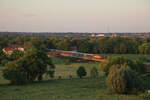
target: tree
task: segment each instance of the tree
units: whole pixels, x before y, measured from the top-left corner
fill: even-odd
[[[80,66],[77,71],[77,74],[81,79],[84,75],[85,77],[87,73],[84,67],[82,66]]]
[[[12,54],[10,56],[11,61],[12,60],[16,60],[23,56],[24,54],[24,52],[19,50],[14,50]]]
[[[55,71],[53,70],[49,70],[51,71],[47,71],[48,74],[50,78],[54,78],[54,75]]]
[[[98,77],[98,71],[96,67],[93,67],[91,70],[91,74],[90,72],[92,78],[93,77],[95,77],[93,78]]]
[[[142,87],[143,87],[142,81],[138,74],[127,65],[125,64],[123,65],[113,65],[110,69],[109,75],[107,76],[106,81],[108,87],[111,92],[120,94],[124,94],[137,93],[138,91],[142,91]]]
[[[55,67],[52,63],[50,58],[48,57],[46,53],[40,50],[34,49],[32,49],[28,51],[24,54],[24,56],[14,61],[13,61],[5,66],[5,69],[3,71],[4,75],[4,79],[5,78],[11,81],[12,82],[17,83],[18,81],[19,80],[14,80],[17,82],[14,82],[12,78],[6,77],[7,75],[11,75],[12,70],[14,73],[14,71],[20,73],[15,76],[14,77],[16,78],[20,76],[17,76],[21,73],[26,78],[22,78],[24,79],[28,82],[31,82],[35,80],[36,79],[38,79],[40,81],[42,80],[42,76],[47,70],[47,66],[49,66],[54,69]]]
[[[6,64],[7,62],[7,57],[4,53],[0,47],[0,66],[2,66]]]
[[[133,65],[131,60],[125,58],[121,56],[118,56],[114,57],[108,58],[108,61],[103,64],[101,64],[102,66],[100,67],[104,68],[101,70],[106,74],[104,75],[108,75],[109,74],[109,70],[111,66],[119,64],[119,65],[124,64],[126,64],[132,66]]]
[[[120,44],[120,52],[121,54],[125,54],[127,51],[127,49],[126,44],[122,44],[124,43]]]
[[[101,70],[106,74],[104,75],[108,75],[109,73],[109,69],[112,67],[110,66],[117,65],[121,65],[125,64],[131,67],[131,69],[139,73],[144,73],[145,69],[144,71],[144,66],[145,66],[141,61],[137,60],[130,60],[125,58],[121,56],[115,56],[117,57],[112,57],[108,59],[108,61],[102,64],[101,64],[100,68],[101,66]]]
[[[4,54],[1,48],[0,49],[0,62],[3,58],[4,60]]]
[[[139,46],[139,53],[144,54],[150,54],[150,43],[145,43]]]
[[[77,58],[73,57],[69,57],[65,60],[65,64],[68,65],[72,63],[76,62]]]
[[[55,45],[57,45],[57,49],[69,51],[67,50],[70,50],[71,46],[71,42],[69,38],[65,38],[60,40],[59,40],[57,44]]]
[[[46,50],[46,46],[47,42],[46,44],[43,38],[33,38],[29,41],[24,43],[24,45],[25,49],[29,49],[34,48],[40,50],[44,50],[42,51]]]
[[[87,39],[81,39],[77,41],[77,48],[79,52],[82,52],[87,53],[91,51],[91,44],[88,40],[87,42]]]
[[[55,69],[55,67],[48,66],[47,69],[47,70],[46,74],[49,75],[50,78],[54,78],[55,71],[54,67]],[[52,66],[53,66],[53,65],[52,64]]]
[[[51,61],[51,60],[47,55],[46,53],[40,50],[32,49],[27,52],[25,54],[19,61],[22,62],[22,66],[24,66],[24,68],[27,73],[28,80],[32,81],[36,79],[38,76],[40,81],[42,77],[42,76],[46,71],[48,65],[50,65],[53,69],[54,67],[54,66]]]
[[[25,84],[27,81],[26,74],[25,76],[26,73],[22,71],[24,69],[20,67],[17,61],[12,61],[14,62],[8,62],[5,66],[3,72],[3,77],[8,80],[10,80],[11,84],[17,84],[15,85]]]

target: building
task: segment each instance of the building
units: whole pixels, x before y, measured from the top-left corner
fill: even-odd
[[[102,33],[99,34],[92,34],[91,37],[104,37],[106,35]]]
[[[13,53],[14,50],[24,51],[24,48],[20,45],[9,45],[8,47],[4,48],[3,47],[3,51],[4,53],[9,55]]]

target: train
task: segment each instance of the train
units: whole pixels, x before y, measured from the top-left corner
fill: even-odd
[[[97,60],[98,61],[104,59],[104,57],[100,55],[96,54],[92,54],[84,53],[73,51],[68,51],[60,50],[52,49],[50,50],[51,54],[58,56],[69,57],[73,57],[82,58],[88,60]]]

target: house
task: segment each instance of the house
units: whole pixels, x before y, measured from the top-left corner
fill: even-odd
[[[99,34],[97,35],[95,36],[97,37],[104,37],[104,34]]]
[[[8,45],[8,47],[4,48],[3,47],[3,52],[9,55],[13,53],[14,50],[17,50],[24,51],[24,48],[20,45]]]
[[[12,53],[14,49],[12,48],[7,48],[9,47],[5,48],[2,49],[4,53],[9,55],[12,54]]]
[[[102,33],[100,34],[92,34],[91,37],[104,37],[106,35]]]

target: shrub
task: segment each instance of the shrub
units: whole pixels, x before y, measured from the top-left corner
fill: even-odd
[[[4,66],[8,61],[8,59],[6,55],[2,50],[0,47],[0,66]]]
[[[54,70],[50,70],[49,72],[48,70],[48,73],[50,77],[50,78],[54,78],[54,75],[55,71]]]
[[[150,58],[148,57],[141,56],[137,59],[143,62],[150,62]]]
[[[77,74],[81,79],[84,75],[85,77],[87,73],[84,67],[82,66],[80,66],[77,71]]]
[[[100,69],[104,72],[106,76],[109,74],[109,70],[111,66],[116,65],[121,65],[125,64],[129,66],[130,67],[132,67],[130,68],[138,72],[139,73],[144,73],[145,69],[144,71],[144,65],[141,61],[137,60],[133,61],[125,58],[121,56],[115,56],[117,57],[113,57],[109,58],[107,62],[100,65]]]
[[[99,69],[100,67],[100,71],[102,71],[105,75],[109,74],[106,72],[108,72],[108,68],[107,65],[106,67],[107,63],[100,63],[99,67],[100,65]]]
[[[90,75],[91,73],[91,77],[95,77],[93,78],[98,77],[98,71],[96,67],[93,67],[91,70]]]
[[[135,66],[131,66],[132,69],[140,74],[144,74],[145,72],[145,65],[142,61],[138,60],[134,60],[136,61],[133,61],[133,65]]]
[[[144,44],[140,45],[138,49],[139,49],[139,53],[142,54],[150,54],[150,43],[142,43]]]
[[[1,61],[0,67],[1,66],[3,66],[8,63],[8,60],[6,59],[2,60]]]
[[[26,83],[26,80],[27,82],[25,75],[26,77],[25,73],[21,72],[21,70],[16,63],[17,62],[10,62],[6,64],[4,69],[3,72],[3,77],[8,80],[10,80],[11,84],[15,84],[20,85]]]
[[[68,65],[72,63],[76,62],[77,58],[73,57],[69,57],[65,60],[65,64]]]
[[[54,78],[55,70],[54,68],[51,68],[51,66],[47,66],[47,70],[46,73],[50,78]]]
[[[123,64],[125,65],[113,65],[110,69],[109,74],[106,79],[106,82],[108,87],[111,92],[120,94],[124,94],[137,93],[137,92],[142,90],[142,81],[140,77],[138,77],[138,74],[127,65]]]
[[[71,63],[76,62],[77,58],[73,57],[69,57],[69,59]]]
[[[4,72],[4,76],[3,74],[4,78],[5,78],[9,80],[10,80],[11,84],[19,85],[24,84],[26,83],[25,76],[25,74],[21,72],[14,70],[5,70]]]

